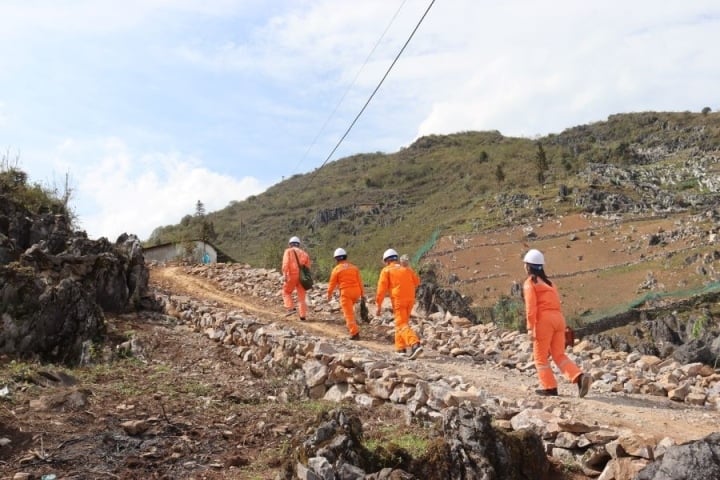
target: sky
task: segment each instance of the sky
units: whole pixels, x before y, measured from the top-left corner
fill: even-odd
[[[262,192],[291,175],[309,173],[329,162],[357,153],[396,152],[423,135],[494,129],[507,136],[534,137],[605,119],[611,114],[644,111],[700,111],[705,107],[720,110],[720,3],[716,0],[587,0],[177,0],[0,0],[0,157],[25,171],[33,182],[62,190],[68,179],[78,227],[92,238],[106,237],[111,241],[126,232],[147,240],[155,228],[179,223],[183,216],[194,213],[198,199],[209,213]]]

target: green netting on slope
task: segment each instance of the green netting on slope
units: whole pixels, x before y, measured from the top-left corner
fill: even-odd
[[[438,227],[432,234],[429,240],[419,248],[417,252],[413,256],[411,260],[414,265],[417,265],[422,257],[432,249],[435,245],[439,237],[440,231]]]
[[[650,292],[634,299],[628,303],[619,304],[607,309],[600,311],[594,311],[580,316],[582,324],[591,323],[599,319],[616,315],[644,305],[649,305],[658,300],[666,298],[685,299],[708,293],[720,291],[720,282],[711,282],[703,286],[669,292]]]

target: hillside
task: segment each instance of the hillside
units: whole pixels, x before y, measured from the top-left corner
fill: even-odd
[[[711,270],[698,276],[696,271],[714,257],[714,212],[719,200],[720,114],[648,112],[613,115],[606,121],[570,128],[560,133],[534,139],[504,137],[500,132],[464,132],[451,135],[423,137],[396,153],[360,154],[332,162],[319,170],[289,178],[258,195],[206,215],[217,235],[213,242],[232,257],[255,266],[276,267],[288,236],[300,235],[316,262],[316,273],[321,278],[329,274],[332,248],[342,244],[370,278],[379,267],[379,253],[389,246],[426,261],[432,258],[444,266],[444,280],[456,280],[457,289],[470,296],[477,307],[493,307],[523,275],[517,257],[535,240],[539,248],[550,250],[551,271],[572,278],[579,295],[569,299],[571,314],[579,316],[593,310],[608,310],[617,303],[634,301],[646,291],[639,286],[651,272],[686,270],[682,275],[648,282],[665,290],[695,289],[715,279]],[[147,243],[152,244],[198,236],[198,225],[190,218],[185,223],[157,228]],[[460,247],[481,244],[488,235],[496,237],[487,247],[495,252]],[[618,272],[628,272],[628,280],[615,280]],[[645,255],[638,246],[651,246],[652,255]],[[460,249],[472,257],[457,257]]]

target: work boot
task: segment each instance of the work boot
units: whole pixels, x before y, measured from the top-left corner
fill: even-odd
[[[586,396],[589,391],[592,381],[590,377],[585,374],[581,374],[578,379],[577,384],[578,385],[579,397],[582,398]]]
[[[351,341],[355,341],[360,340],[360,334],[358,333],[355,334],[350,336],[349,338]]]
[[[411,347],[410,348],[409,360],[413,360],[420,356],[420,355],[423,351],[423,348],[420,343],[416,343],[416,344]]]
[[[402,350],[397,350],[395,351],[396,355],[401,356],[405,356],[406,354],[406,350],[404,349],[400,349]]]
[[[557,388],[553,388],[549,389],[536,389],[535,392],[537,395],[544,396],[558,396],[558,392]]]
[[[304,322],[305,320],[306,322],[306,317],[301,317],[303,316],[299,317],[299,320]]]

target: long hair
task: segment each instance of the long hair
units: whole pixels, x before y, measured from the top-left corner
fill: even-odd
[[[543,265],[535,264],[528,264],[528,265],[533,283],[538,283],[537,278],[540,277],[544,282],[550,286],[554,285],[547,276],[543,268]]]

